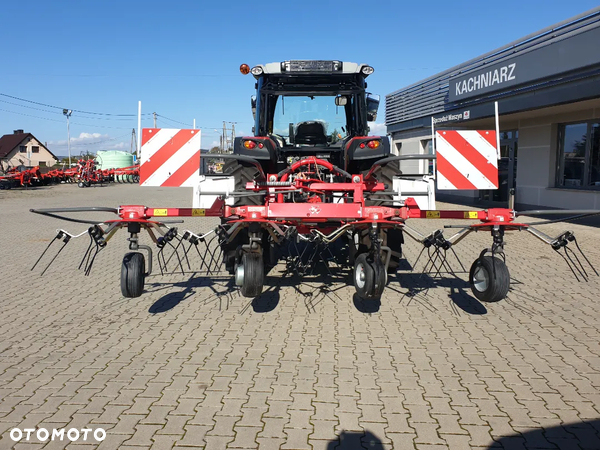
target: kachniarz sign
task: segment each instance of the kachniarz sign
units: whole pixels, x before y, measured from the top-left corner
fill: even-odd
[[[592,50],[600,40],[600,26],[511,58],[477,71],[452,78],[449,84],[449,101],[453,102],[522,84],[593,65],[600,64],[600,52]]]

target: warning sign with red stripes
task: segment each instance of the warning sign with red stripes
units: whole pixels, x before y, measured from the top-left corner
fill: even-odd
[[[196,129],[164,129],[150,128],[142,130],[142,139],[140,173],[140,185],[145,186],[157,186],[170,187],[195,186],[199,181],[201,137],[201,131]]]
[[[436,132],[437,182],[438,189],[451,190],[498,189],[498,164],[496,144],[496,132],[491,130],[445,130]]]

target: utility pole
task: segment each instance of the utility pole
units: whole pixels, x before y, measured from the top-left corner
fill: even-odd
[[[156,112],[153,112],[154,128],[157,128],[157,116]]]
[[[135,153],[137,153],[137,149],[136,134],[135,128],[132,128],[131,146],[130,151],[133,155],[134,151],[134,145],[135,147]]]
[[[222,153],[226,153],[227,151],[227,145],[228,141],[227,136],[226,122],[224,120],[223,122],[223,133],[222,140],[223,144]]]
[[[69,167],[71,167],[71,160],[70,141],[70,126],[69,119],[72,114],[72,110],[67,109],[63,109],[63,114],[66,116],[67,120],[68,143],[68,149]]]
[[[231,136],[232,136],[231,139],[232,147],[233,147],[235,140],[235,123],[232,123]]]
[[[138,104],[138,125],[137,138],[136,155],[136,159],[139,160],[140,159],[141,139],[141,133],[142,135],[141,126],[141,101],[139,101]]]

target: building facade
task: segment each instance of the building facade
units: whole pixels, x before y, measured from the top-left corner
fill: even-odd
[[[435,129],[495,129],[495,102],[498,102],[499,115],[501,159],[499,163],[500,189],[492,191],[438,191],[438,198],[473,203],[506,204],[512,187],[517,205],[563,208],[600,209],[600,53],[597,49],[600,42],[600,7],[510,43],[505,46],[390,94],[386,96],[386,124],[392,147],[397,154],[432,153],[432,121]],[[403,173],[428,173],[434,165],[426,161],[405,161],[402,166]]]
[[[16,130],[11,134],[0,137],[0,170],[6,170],[13,167],[22,166],[37,166],[46,167],[54,165],[59,160],[43,144],[30,133],[24,133],[23,130]]]

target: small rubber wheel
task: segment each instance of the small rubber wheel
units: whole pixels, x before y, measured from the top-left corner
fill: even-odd
[[[81,188],[85,187],[85,185],[83,181],[79,181],[78,183],[78,187]]]
[[[243,277],[243,281],[241,285],[241,294],[245,297],[252,298],[256,297],[262,293],[264,280],[264,267],[262,255],[255,253],[247,253],[243,254],[241,263],[243,267],[244,274]]]
[[[480,301],[489,302],[497,302],[503,299],[507,296],[510,285],[510,275],[506,264],[499,258],[488,256],[483,256],[476,260],[472,265],[470,269],[469,278],[473,295]]]
[[[135,298],[142,295],[145,281],[145,259],[143,254],[138,252],[129,252],[124,256],[121,271],[121,289],[123,297],[131,298]]]
[[[362,298],[368,300],[376,300],[380,298],[384,290],[387,279],[387,275],[383,263],[379,260],[373,262],[369,262],[367,253],[360,253],[356,259],[353,274],[353,280],[357,294]]]

